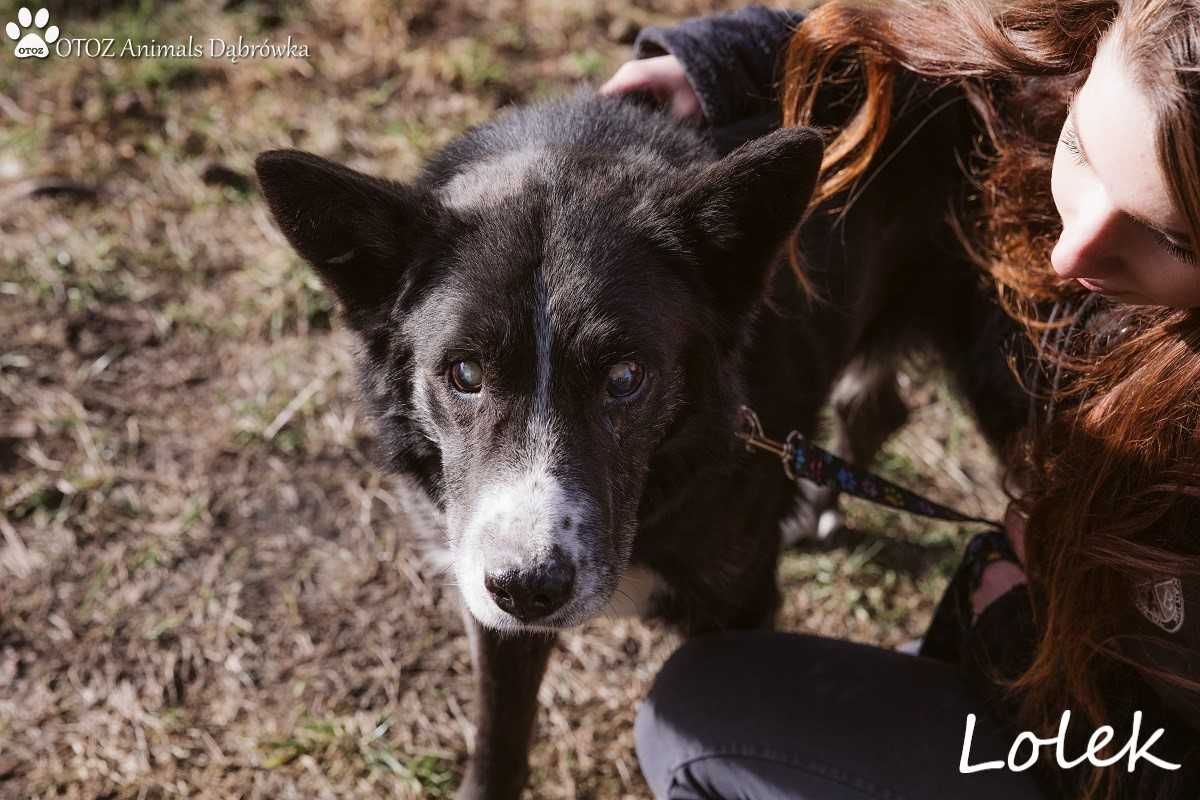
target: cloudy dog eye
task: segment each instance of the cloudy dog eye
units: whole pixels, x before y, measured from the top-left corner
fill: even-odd
[[[608,371],[606,383],[606,391],[610,397],[620,399],[632,396],[641,386],[645,372],[638,363],[631,361],[623,361],[612,365]]]
[[[462,393],[472,394],[479,392],[483,384],[483,373],[481,365],[477,361],[469,360],[462,360],[454,363],[450,370],[450,381],[454,389]]]

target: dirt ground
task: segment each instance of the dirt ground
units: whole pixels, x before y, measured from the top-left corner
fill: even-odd
[[[112,2],[48,4],[64,36],[169,41],[214,37],[300,42],[311,55],[295,60],[80,58],[16,59],[5,40],[0,63],[0,798],[350,798],[450,796],[458,780],[471,727],[470,663],[452,588],[420,556],[403,510],[405,486],[373,468],[371,434],[354,402],[347,338],[313,275],[285,248],[250,180],[253,155],[269,147],[296,146],[392,177],[410,176],[429,152],[504,105],[552,96],[611,75],[639,27],[739,5],[718,0],[376,0]],[[646,798],[631,742],[635,706],[677,639],[662,627],[603,618],[562,638],[544,685],[529,797]],[[786,598],[780,626],[890,646],[920,635],[962,543],[963,533],[846,504],[856,532],[796,547],[780,566]],[[930,369],[912,368],[904,386],[915,415],[876,464],[884,473],[972,513],[997,516],[1003,507],[992,464],[968,420]],[[16,3],[0,0],[1,23],[15,18]]]

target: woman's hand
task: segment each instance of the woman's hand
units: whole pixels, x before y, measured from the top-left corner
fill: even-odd
[[[679,119],[698,123],[704,119],[698,96],[687,79],[682,65],[676,57],[669,55],[629,61],[622,65],[600,89],[600,93],[616,95],[634,91],[650,92],[661,104],[669,107],[671,114]]]
[[[971,596],[973,614],[977,618],[989,605],[1014,587],[1027,582],[1025,574],[1021,567],[1005,560],[999,560],[990,564],[983,570],[979,587]],[[1005,517],[1005,527],[1008,538],[1022,565],[1025,561],[1024,534],[1025,530],[1025,516],[1013,502],[1009,504]]]

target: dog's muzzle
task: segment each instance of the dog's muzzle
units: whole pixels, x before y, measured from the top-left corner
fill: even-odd
[[[492,599],[499,608],[524,623],[533,623],[549,617],[561,608],[573,595],[575,584],[575,566],[556,545],[545,559],[532,565],[519,568],[510,568],[485,574],[484,585]]]

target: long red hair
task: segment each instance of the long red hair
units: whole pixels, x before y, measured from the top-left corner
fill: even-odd
[[[978,202],[952,221],[966,252],[992,276],[1005,309],[1020,323],[1040,354],[1044,373],[1057,377],[1041,387],[1048,410],[1011,465],[1028,516],[1027,565],[1040,638],[1031,667],[1012,685],[1027,725],[1051,729],[1067,707],[1103,724],[1113,704],[1105,686],[1130,669],[1200,693],[1196,676],[1166,674],[1128,644],[1132,590],[1155,575],[1200,576],[1200,536],[1194,529],[1200,493],[1200,314],[1191,310],[1115,306],[1107,310],[1103,336],[1076,324],[1082,289],[1055,276],[1048,255],[1062,227],[1050,197],[1050,168],[1071,92],[1085,77],[1102,36],[1120,34],[1122,51],[1155,110],[1159,133],[1157,154],[1175,203],[1187,220],[1192,246],[1200,246],[1200,4],[1194,0],[1023,0],[1001,4],[973,0],[855,2],[833,0],[813,12],[797,30],[788,48],[783,97],[785,124],[811,124],[820,87],[848,77],[857,83],[857,108],[830,136],[816,202],[837,201],[867,176],[894,121],[897,78],[902,70],[961,89],[976,116],[980,157],[964,177],[977,187]],[[1095,770],[1090,794],[1112,796],[1117,792],[1114,770]]]

